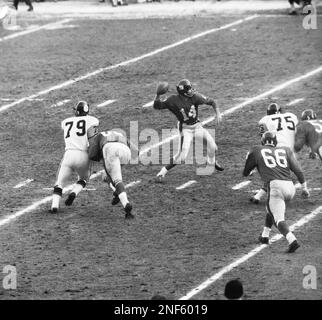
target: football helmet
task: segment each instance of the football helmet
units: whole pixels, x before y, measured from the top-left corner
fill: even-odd
[[[278,114],[276,113],[281,113],[282,111],[281,107],[276,103],[272,103],[268,106],[267,111],[267,115]]]
[[[313,120],[317,119],[317,116],[315,112],[311,109],[307,109],[303,111],[301,115],[301,120]]]
[[[266,131],[262,136],[261,140],[261,144],[264,145],[268,145],[276,147],[277,143],[276,133],[272,131]]]
[[[192,86],[191,82],[187,79],[183,79],[176,85],[177,91],[180,95],[183,95],[188,97],[192,97],[195,93],[195,91],[193,87]]]
[[[84,116],[88,115],[89,111],[89,106],[87,102],[83,101],[79,101],[74,109],[75,111],[75,115],[78,116]]]

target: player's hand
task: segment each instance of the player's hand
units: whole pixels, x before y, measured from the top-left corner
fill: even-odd
[[[306,199],[310,197],[310,194],[307,188],[303,188],[302,191],[301,195],[302,197],[302,198]]]
[[[309,158],[312,159],[316,159],[317,158],[317,154],[316,153],[311,151],[309,154]]]

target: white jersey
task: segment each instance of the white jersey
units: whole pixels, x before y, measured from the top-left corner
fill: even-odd
[[[65,150],[80,150],[87,151],[89,144],[87,134],[88,129],[93,126],[99,126],[99,120],[92,116],[86,116],[76,116],[68,118],[62,121],[61,126],[64,131]]]
[[[281,113],[270,115],[265,116],[259,121],[259,125],[262,131],[272,131],[276,132],[277,142],[277,146],[285,146],[289,147],[292,151],[294,150],[295,134],[295,128],[298,123],[298,119],[296,115],[287,111],[286,113]]]

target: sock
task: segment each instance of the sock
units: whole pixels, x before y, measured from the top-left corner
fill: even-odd
[[[269,237],[269,236],[271,229],[267,227],[265,227],[263,228],[262,237]]]
[[[286,238],[289,244],[291,244],[294,240],[295,242],[296,238],[295,235],[291,232],[289,232],[286,236]]]
[[[168,171],[169,170],[165,167],[162,167],[162,168],[158,174],[157,176],[161,176],[160,175],[164,177]]]
[[[61,196],[57,194],[53,194],[52,199],[52,204],[51,208],[59,208],[59,204],[61,197]]]
[[[76,185],[75,183],[74,189],[73,187],[72,192],[73,192],[77,195],[76,196],[82,191],[83,187],[83,186],[77,183]]]
[[[260,189],[254,197],[256,200],[261,200],[265,195],[266,197],[266,191],[262,189]]]
[[[126,192],[125,191],[123,192],[118,195],[123,207],[125,208],[126,204],[129,203]]]

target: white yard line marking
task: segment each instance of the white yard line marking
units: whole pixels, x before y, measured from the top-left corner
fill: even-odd
[[[249,180],[246,181],[242,181],[244,182],[239,183],[232,187],[233,190],[238,190],[246,186],[252,182]]]
[[[283,83],[254,97],[249,99],[246,101],[236,105],[236,106],[222,112],[222,115],[225,116],[235,112],[236,111],[252,103],[272,94],[273,93],[280,91],[288,87],[297,82],[304,80],[317,74],[321,72],[322,70],[322,66],[319,67],[301,76],[294,78]],[[178,138],[178,135],[174,135],[164,140],[141,151],[140,154],[141,155],[150,151],[151,149],[156,148],[160,146],[173,140]],[[208,118],[202,122],[203,125],[211,122],[216,118],[213,116],[209,118]]]
[[[263,97],[271,94],[277,91],[279,91],[297,82],[308,78],[322,71],[322,66],[319,67],[299,77],[294,78],[263,93],[254,97],[223,112],[223,116],[234,112],[242,108]],[[7,218],[0,220],[0,226],[1,226],[26,213],[33,211],[41,205],[50,201],[51,200],[51,196],[46,198],[46,202],[44,199],[38,201],[26,208],[12,215]],[[179,136],[175,135],[164,140],[145,149],[140,151],[139,155],[141,155],[148,152],[154,148],[158,147],[178,137]],[[103,169],[90,177],[93,179],[99,176],[103,173]],[[214,117],[210,117],[203,122],[203,124],[208,123],[214,120]]]
[[[192,185],[193,184],[197,183],[197,181],[195,180],[191,180],[187,182],[178,187],[176,187],[176,190],[181,190],[186,188]]]
[[[130,188],[136,185],[141,183],[141,180],[137,180],[137,181],[132,182],[126,185],[125,186],[126,190],[128,188]]]
[[[246,254],[236,260],[230,264],[223,268],[198,286],[179,299],[180,300],[187,300],[199,293],[203,290],[211,285],[219,279],[224,275],[233,269],[237,267],[267,247],[268,246],[264,244],[258,246]],[[322,212],[322,205],[313,211],[309,214],[303,217],[291,226],[290,225],[290,230],[293,231],[307,223],[315,217]],[[275,236],[270,239],[270,243],[274,243],[284,237],[280,234],[276,234]]]
[[[33,181],[35,180],[33,179],[28,179],[14,186],[13,188],[17,189],[22,187],[32,182]]]
[[[47,24],[40,26],[35,27],[30,29],[19,32],[14,33],[10,35],[0,38],[0,42],[1,42],[12,39],[22,36],[48,28],[65,23],[69,22],[73,19],[63,19],[63,20],[56,22]]]
[[[155,101],[151,101],[147,103],[142,106],[142,108],[152,107],[154,102]]]
[[[287,104],[285,105],[287,106],[291,106],[299,103],[305,100],[304,98],[297,98],[299,99],[295,99],[291,101]]]
[[[95,191],[98,189],[92,188],[86,188],[86,187],[81,191]],[[53,187],[45,187],[47,188],[43,188],[43,190],[49,190],[53,191]],[[66,191],[67,190],[64,190],[64,194]]]
[[[115,102],[116,101],[118,100],[108,100],[104,102],[98,105],[97,104],[97,108],[105,107],[106,106]]]
[[[67,103],[71,101],[70,99],[67,99],[60,101],[50,106],[51,108],[54,107],[58,107],[62,106]]]
[[[227,29],[231,27],[256,18],[259,16],[257,15],[253,15],[246,18],[235,21],[226,25],[208,30],[186,38],[177,42],[171,44],[142,55],[122,62],[120,63],[103,68],[98,69],[92,72],[67,81],[44,90],[34,94],[28,97],[24,97],[18,100],[6,105],[0,106],[0,113],[12,107],[20,104],[30,99],[36,98],[47,94],[54,91],[67,87],[78,82],[98,75],[106,71],[129,65],[149,57],[151,57],[160,53],[176,47],[189,42],[196,39],[200,38],[212,33]],[[65,20],[70,20],[69,18]]]

